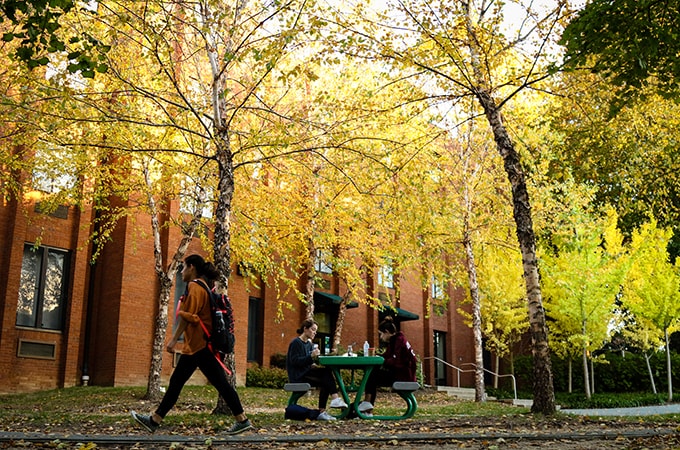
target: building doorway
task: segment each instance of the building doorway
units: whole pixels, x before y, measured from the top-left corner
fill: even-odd
[[[446,361],[447,348],[446,347],[446,333],[441,331],[434,331],[434,356],[438,359],[435,359],[435,372],[434,370],[435,385],[440,386],[447,386],[448,367],[441,361]]]

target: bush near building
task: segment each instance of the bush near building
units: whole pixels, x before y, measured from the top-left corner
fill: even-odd
[[[628,393],[632,392],[649,393],[653,392],[644,356],[640,354],[627,352],[623,354],[619,352],[608,352],[598,357],[603,359],[594,363],[595,383],[594,393]],[[531,393],[532,389],[532,360],[531,355],[515,357],[514,364],[518,391]],[[666,360],[664,352],[657,352],[649,359],[657,392],[663,395],[667,390]],[[553,356],[552,364],[555,392],[565,393],[569,391],[569,366],[568,361]],[[582,364],[581,360],[573,360],[572,365],[572,393],[584,393],[584,386]],[[680,386],[680,372],[674,369],[680,367],[680,354],[671,352],[671,362],[673,370],[672,379],[673,386]],[[503,384],[503,389],[509,387]],[[500,383],[507,383],[506,379]]]

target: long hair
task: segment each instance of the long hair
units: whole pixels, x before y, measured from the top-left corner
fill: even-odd
[[[391,334],[395,334],[397,331],[396,324],[395,326],[394,320],[391,316],[387,316],[378,326],[378,330],[383,332],[387,332]]]
[[[192,254],[184,259],[185,264],[191,265],[195,267],[197,272],[198,276],[206,279],[211,287],[214,282],[219,276],[219,272],[215,266],[212,262],[206,262],[203,257],[197,254]]]
[[[319,326],[317,325],[319,324],[315,321],[310,319],[308,319],[303,322],[298,330],[296,330],[297,334],[302,334],[306,328],[307,329],[308,329],[315,325]]]

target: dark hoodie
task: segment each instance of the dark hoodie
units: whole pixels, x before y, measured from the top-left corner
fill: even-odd
[[[393,371],[396,381],[416,381],[416,356],[411,346],[403,332],[399,331],[390,338],[383,356],[384,360],[383,368]]]

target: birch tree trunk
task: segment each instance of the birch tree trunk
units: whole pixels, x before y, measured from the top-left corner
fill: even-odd
[[[512,188],[513,212],[522,259],[527,296],[533,363],[533,404],[531,410],[536,413],[551,414],[555,412],[554,388],[547,329],[540,285],[530,202],[525,179],[519,156],[503,124],[500,111],[488,91],[481,88],[477,93],[477,97],[482,105],[493,132],[497,148],[504,161],[504,166]]]
[[[495,370],[493,386],[496,389],[498,389],[499,383],[499,372],[500,358],[498,354],[496,354],[495,357]]]
[[[314,292],[315,288],[314,284],[314,280],[316,273],[315,267],[316,249],[313,240],[310,236],[308,239],[308,254],[307,273],[305,291],[305,297],[307,300],[305,318],[309,320],[313,320],[315,311],[314,300]]]
[[[653,392],[656,396],[657,392],[653,374],[652,369],[650,363],[650,359],[651,355],[646,352],[644,352],[644,356],[648,373],[650,380]]]
[[[595,386],[595,377],[594,370],[595,367],[593,358],[590,358],[590,371],[591,391],[591,395],[596,393]]]
[[[466,256],[467,268],[469,286],[472,303],[472,317],[473,339],[475,351],[475,402],[482,402],[486,400],[484,378],[483,352],[483,348],[481,326],[481,309],[476,268],[470,235],[466,225],[463,242]]]
[[[335,333],[333,339],[333,345],[331,351],[332,354],[333,349],[338,349],[341,342],[342,332],[344,327],[344,323],[346,316],[347,305],[349,294],[344,296],[342,301],[340,305],[338,317],[336,324],[336,328]]]
[[[666,350],[667,376],[668,388],[668,402],[672,402],[673,400],[672,370],[671,357],[669,345],[670,344],[669,340],[668,327],[665,327],[664,330],[665,346]]]
[[[584,385],[586,398],[589,399],[591,398],[590,381],[589,377],[588,362],[587,347],[584,341],[582,348],[582,361],[583,367]],[[584,336],[586,336],[585,322],[584,320],[582,327],[582,331]]]
[[[168,307],[171,289],[173,285],[178,265],[182,260],[192,239],[192,235],[200,223],[205,199],[205,191],[197,188],[198,196],[191,221],[183,233],[182,238],[169,266],[165,272],[162,258],[161,227],[159,220],[159,212],[153,195],[151,178],[147,166],[144,170],[144,175],[147,188],[147,202],[151,215],[154,255],[154,269],[159,281],[159,292],[158,307],[155,324],[151,361],[145,398],[152,400],[158,400],[162,397],[161,386],[161,374],[168,321]]]
[[[573,365],[571,355],[568,359],[568,392],[571,393],[573,392],[573,381],[572,377],[573,373]]]
[[[213,254],[215,265],[219,273],[219,288],[221,294],[228,295],[228,282],[231,272],[231,224],[232,204],[234,193],[234,171],[233,154],[231,148],[229,123],[226,119],[228,114],[227,95],[225,86],[228,70],[222,66],[217,44],[219,37],[216,30],[210,30],[205,36],[205,46],[212,74],[213,139],[215,151],[215,158],[218,168],[217,202],[215,210],[215,225]],[[233,354],[225,356],[223,361],[232,375],[228,378],[231,384],[235,387],[235,359]],[[220,396],[213,414],[226,414],[233,415],[225,400]],[[210,24],[214,23],[210,6],[206,3],[200,6],[205,23]],[[235,18],[239,15],[244,4],[240,2],[240,7],[235,8]],[[227,52],[232,51],[231,47],[227,48]]]
[[[539,279],[535,240],[529,197],[525,178],[519,155],[503,123],[501,112],[490,91],[483,75],[483,63],[473,20],[472,2],[467,2],[466,27],[468,35],[468,47],[470,51],[474,80],[473,92],[483,109],[493,133],[496,146],[503,160],[505,169],[511,186],[513,206],[513,215],[516,225],[516,231],[522,257],[524,280],[526,285],[533,361],[533,402],[531,411],[535,413],[555,414],[554,388],[547,329]]]

